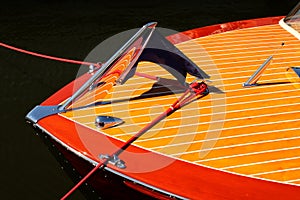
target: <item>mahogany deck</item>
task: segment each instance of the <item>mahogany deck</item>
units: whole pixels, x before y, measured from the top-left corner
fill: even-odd
[[[300,84],[298,76],[287,68],[300,65],[300,42],[278,25],[268,25],[259,27],[237,30],[199,38],[177,44],[178,48],[183,52],[212,78],[208,85],[216,87],[224,93],[214,93],[212,87],[210,94],[180,109],[155,126],[133,144],[135,145],[192,163],[249,176],[292,184],[300,185],[300,95],[299,90]],[[125,141],[162,112],[178,98],[181,94],[163,95],[147,98],[128,100],[133,97],[137,97],[151,88],[155,81],[135,76],[122,86],[117,86],[105,96],[105,100],[113,100],[112,104],[103,105],[65,113],[61,115],[95,130],[103,132],[94,125],[96,115],[108,115],[118,117],[125,121],[123,125],[103,130],[106,134]],[[273,61],[258,82],[262,85],[246,88],[241,86],[267,58],[275,52]],[[162,68],[152,63],[140,63],[137,71],[162,77],[170,77]],[[89,100],[85,99],[83,103],[96,101],[92,95]],[[188,77],[186,82],[191,82],[194,78]],[[285,46],[280,48],[281,42],[285,42]]]

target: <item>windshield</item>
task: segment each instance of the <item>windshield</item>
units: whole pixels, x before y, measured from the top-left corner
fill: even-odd
[[[293,28],[295,30],[299,33],[300,33],[300,3],[298,3],[296,7],[288,14],[284,20],[286,24]]]
[[[186,86],[186,78],[187,74],[197,77],[199,79],[209,78],[209,76],[203,71],[191,60],[186,56],[175,46],[155,29],[156,24],[155,22],[146,24],[140,29],[110,58],[94,73],[90,74],[91,76],[80,88],[76,90],[74,94],[61,106],[61,109],[70,108],[76,108],[88,105],[91,105],[102,100],[106,97],[109,97],[110,91],[115,85],[121,85],[134,76],[139,76],[153,80],[154,80],[160,83],[165,82],[169,84],[177,85],[180,84],[181,88]],[[156,64],[168,71],[170,75],[172,75],[171,79],[152,74],[148,70],[148,73],[142,73],[137,71],[138,63],[144,61],[151,62]]]

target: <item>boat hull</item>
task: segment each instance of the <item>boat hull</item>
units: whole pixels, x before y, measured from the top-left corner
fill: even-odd
[[[299,199],[300,187],[296,185],[288,184],[262,179],[250,177],[197,164],[165,155],[132,145],[126,152],[122,153],[122,158],[128,167],[124,170],[120,169],[112,165],[108,165],[104,171],[99,171],[88,181],[99,194],[101,195],[105,186],[102,186],[105,176],[114,176],[118,177],[116,183],[120,188],[125,188],[130,187],[147,194],[161,198],[196,199],[222,200],[225,199],[249,199],[253,200],[266,199]],[[82,177],[100,160],[92,153],[107,154],[115,151],[117,147],[122,146],[122,141],[90,129],[74,122],[60,115],[52,115],[41,119],[35,126],[51,138],[48,138],[72,165]],[[184,32],[184,33],[192,38],[196,38],[228,31],[277,23],[283,17],[276,17],[262,19],[248,20],[207,27]],[[45,101],[42,105],[56,105],[68,98],[72,94],[74,83],[71,83],[62,89]],[[168,39],[174,43],[179,43],[185,40],[177,35],[168,37]],[[85,136],[84,141],[97,141],[97,144],[91,149],[86,147],[82,140]],[[80,136],[74,133],[79,132],[85,132],[84,136]],[[82,77],[82,83],[88,77]],[[138,185],[134,186],[135,181]]]
[[[166,198],[170,198],[162,194],[156,193],[153,189],[147,188],[143,186],[141,191],[139,186],[131,180],[125,178],[105,169],[102,169],[97,172],[84,184],[79,188],[83,195],[88,199],[140,199],[151,200],[155,197]],[[61,167],[68,175],[74,183],[74,184],[81,180],[81,178],[87,174],[94,166],[92,163],[80,157],[69,150],[47,134],[47,133],[42,130],[38,128],[35,128],[36,134],[48,148],[49,150],[61,166]],[[132,187],[132,183],[134,183],[134,188]]]
[[[175,161],[170,165],[163,169],[144,174],[124,173],[112,168],[106,168],[95,173],[87,182],[82,189],[83,194],[89,199],[93,199],[97,197],[113,199],[123,198],[136,199],[150,199],[154,198],[161,199],[208,199],[213,200],[236,199],[273,199],[299,199],[299,187],[241,176],[203,167],[196,166],[182,161]],[[75,183],[88,173],[94,166],[88,159],[80,156],[72,150],[63,145],[41,128],[36,127],[36,129],[53,154]],[[162,185],[167,186],[166,190],[154,187],[159,183],[163,183]],[[145,179],[148,183],[141,181],[141,178]],[[175,195],[169,191],[177,191]],[[149,180],[151,180],[153,185],[149,185]],[[112,192],[112,189],[119,192]],[[177,195],[182,193],[182,196]]]

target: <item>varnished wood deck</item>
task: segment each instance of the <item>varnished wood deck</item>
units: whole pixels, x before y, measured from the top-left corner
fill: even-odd
[[[206,83],[217,88],[224,93],[214,93],[212,89],[209,95],[177,111],[150,130],[133,144],[194,163],[241,174],[293,184],[300,184],[300,95],[299,91],[300,79],[288,67],[300,66],[300,42],[278,25],[271,25],[239,30],[204,37],[188,41],[177,45],[183,52],[211,77],[211,82]],[[97,115],[108,115],[121,118],[126,122],[118,127],[103,130],[107,134],[125,141],[162,112],[175,101],[181,94],[169,94],[148,98],[129,100],[130,98],[139,96],[150,89],[155,82],[141,77],[134,77],[122,86],[117,86],[103,100],[114,101],[110,104],[64,113],[63,116],[96,130],[102,131],[95,126],[94,122]],[[272,62],[259,81],[260,85],[255,87],[245,88],[241,86],[267,58],[278,49],[283,41],[286,45],[277,51]],[[137,71],[162,77],[170,77],[163,69],[151,63],[143,62],[139,66]],[[97,101],[93,95],[90,100],[86,99],[80,103],[84,103]],[[192,81],[194,77],[188,77],[188,82]]]

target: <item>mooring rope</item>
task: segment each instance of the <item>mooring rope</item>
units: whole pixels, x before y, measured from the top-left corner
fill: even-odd
[[[89,65],[99,66],[99,64],[97,63],[88,62],[75,60],[63,58],[56,57],[39,53],[34,52],[26,50],[9,45],[4,43],[0,42],[0,46],[1,46],[8,49],[19,52],[30,55],[47,59],[63,62],[68,63],[76,64],[80,65],[84,65],[91,66]]]

